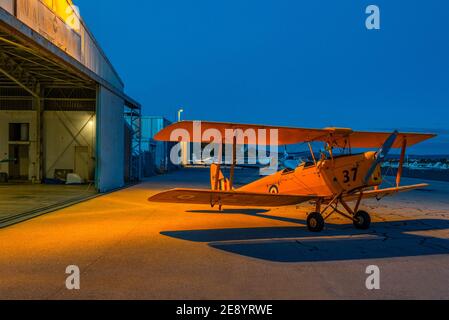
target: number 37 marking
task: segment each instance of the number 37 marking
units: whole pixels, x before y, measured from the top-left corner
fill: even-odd
[[[356,168],[352,168],[350,171],[348,170],[343,171],[344,181],[342,182],[347,183],[351,181],[351,172],[352,174],[352,181],[356,181],[357,180],[358,168],[359,167],[354,167]]]

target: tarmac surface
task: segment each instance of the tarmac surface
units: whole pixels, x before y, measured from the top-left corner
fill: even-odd
[[[431,188],[421,191],[415,191],[378,202],[371,200],[362,206],[373,215],[374,222],[370,231],[356,231],[347,220],[336,217],[331,219],[321,234],[311,234],[305,227],[306,212],[312,209],[306,204],[298,208],[252,209],[227,208],[223,214],[204,206],[191,206],[148,203],[147,198],[156,192],[175,187],[208,187],[208,171],[203,169],[187,169],[167,175],[153,178],[139,185],[107,195],[0,230],[0,299],[314,299],[449,299],[449,183],[433,182]],[[81,289],[71,291],[66,288],[66,268],[69,264],[79,266],[81,273]],[[380,290],[368,290],[365,285],[367,277],[366,268],[373,264],[380,268]],[[252,170],[238,170],[238,184],[257,178]],[[404,183],[417,183],[406,179]]]
[[[17,216],[26,215],[31,212],[38,211],[65,203],[73,202],[93,196],[97,193],[94,186],[84,185],[56,185],[34,184],[25,183],[21,184],[0,184],[0,228],[2,225],[2,221],[12,219]]]

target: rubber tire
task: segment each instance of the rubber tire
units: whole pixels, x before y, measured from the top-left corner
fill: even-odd
[[[367,230],[370,228],[371,222],[371,218],[369,214],[365,211],[359,211],[355,214],[354,219],[354,225],[357,229],[362,230]]]
[[[315,233],[321,232],[324,228],[325,223],[324,219],[320,213],[314,212],[312,213],[310,213],[307,218],[307,226],[309,231],[312,232],[317,232]]]

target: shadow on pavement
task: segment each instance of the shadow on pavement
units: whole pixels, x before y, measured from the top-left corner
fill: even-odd
[[[221,212],[214,210],[195,210],[185,211],[188,213],[214,214],[241,214],[270,219],[286,222],[302,224],[307,223],[303,220],[294,218],[283,217],[265,214],[271,211],[262,209],[226,209]]]
[[[449,239],[431,237],[427,232],[449,229],[449,221],[440,219],[428,219],[373,223],[370,231],[360,231],[355,229],[350,225],[327,224],[325,231],[317,234],[309,232],[305,226],[305,220],[288,218],[264,214],[268,210],[247,209],[245,210],[226,210],[223,214],[246,214],[258,217],[296,223],[302,225],[297,227],[269,227],[199,230],[179,231],[165,231],[160,234],[182,240],[197,242],[203,242],[216,249],[239,255],[277,262],[303,262],[336,261],[436,255],[449,253]],[[193,213],[218,213],[215,211],[189,211]],[[411,234],[426,231],[426,235]]]

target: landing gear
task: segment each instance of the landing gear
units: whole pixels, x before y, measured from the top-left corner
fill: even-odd
[[[317,212],[312,212],[314,213],[310,213],[307,218],[307,226],[310,232],[321,232],[324,228],[325,223],[324,219],[321,214]]]
[[[361,210],[362,211],[358,211],[354,216],[354,225],[357,229],[364,230],[368,230],[370,227],[371,223],[371,219],[370,215],[366,212]]]
[[[315,212],[308,215],[307,222],[307,226],[310,232],[320,232],[324,229],[325,221],[335,213],[336,213],[352,221],[354,225],[354,227],[360,230],[369,230],[371,223],[371,218],[369,214],[365,211],[359,209],[360,204],[363,197],[363,192],[360,192],[358,196],[357,202],[354,209],[348,205],[343,197],[343,193],[336,195],[327,205],[323,210],[321,209],[322,205],[322,201],[317,201]],[[340,203],[344,209],[339,209],[338,207]],[[346,212],[341,211],[345,210]]]

